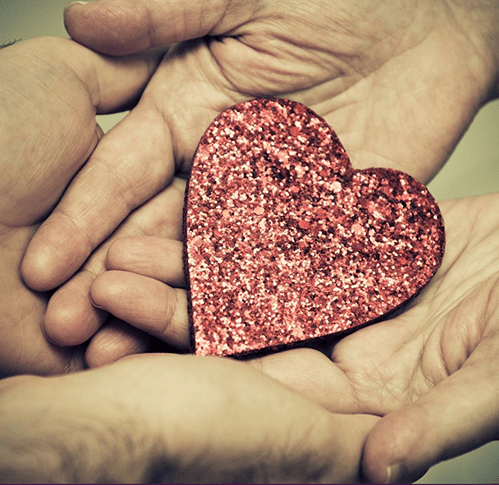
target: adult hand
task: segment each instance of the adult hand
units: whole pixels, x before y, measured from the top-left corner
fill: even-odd
[[[343,141],[357,168],[379,165],[401,169],[424,181],[436,173],[482,104],[497,92],[497,9],[494,2],[483,2],[469,10],[457,1],[401,2],[397,0],[299,2],[295,0],[223,0],[182,2],[149,0],[102,0],[84,5],[72,4],[65,13],[66,26],[73,39],[96,50],[117,56],[145,50],[151,46],[177,43],[166,56],[136,108],[113,133],[100,144],[86,168],[82,170],[51,216],[35,235],[23,263],[23,276],[32,288],[45,291],[66,281],[83,263],[95,247],[103,241],[131,211],[168,184],[175,170],[187,171],[199,139],[213,118],[231,104],[262,95],[286,97],[305,103],[327,119]]]
[[[44,333],[56,344],[62,347],[76,347],[85,343],[84,359],[87,366],[94,367],[113,362],[126,355],[148,351],[155,347],[154,340],[149,339],[149,334],[125,323],[98,306],[90,297],[90,288],[95,278],[107,270],[106,256],[110,247],[122,238],[133,237],[153,236],[179,242],[182,237],[182,211],[184,199],[185,180],[176,177],[168,187],[128,216],[116,231],[92,253],[79,272],[65,284],[54,292],[50,298],[42,324]],[[182,284],[182,275],[170,275],[167,282],[177,286]],[[186,351],[188,344],[178,339],[172,339],[177,349]],[[185,291],[174,294],[179,298],[179,306],[186,305]],[[132,287],[128,298],[132,301],[137,297]],[[187,315],[184,315],[184,321],[179,323],[187,328]],[[162,260],[164,255],[152,254]],[[124,256],[133,258],[133,252]]]
[[[331,396],[334,389],[343,390],[344,401],[340,405],[331,401],[328,408],[343,412],[361,412],[384,416],[369,435],[363,457],[364,470],[368,480],[379,482],[413,481],[423,475],[429,467],[442,460],[467,452],[499,437],[499,408],[497,404],[499,361],[497,350],[499,343],[498,297],[499,293],[499,224],[494,215],[499,207],[499,193],[481,197],[444,202],[440,205],[445,219],[447,236],[447,247],[442,266],[430,284],[407,311],[395,318],[358,331],[340,341],[333,349],[330,363],[323,360],[322,372],[317,361],[315,368],[316,378],[321,382],[331,376]],[[277,378],[281,375],[292,384],[299,362],[290,370],[288,363],[276,356],[274,363],[263,361],[264,369]],[[313,392],[312,386],[302,377],[294,387],[302,392]],[[316,400],[327,404],[326,394]]]
[[[0,482],[121,483],[127,482],[164,483],[287,482],[308,483],[347,483],[359,481],[362,448],[368,432],[377,421],[377,417],[358,415],[352,416],[331,414],[259,372],[242,363],[226,359],[204,357],[150,354],[124,359],[117,363],[97,369],[50,378],[22,376],[0,381]]]
[[[365,413],[384,417],[374,428],[367,441],[363,459],[367,479],[374,481],[412,481],[423,475],[429,467],[442,460],[468,451],[499,437],[499,408],[497,404],[499,363],[497,352],[499,344],[499,222],[495,216],[499,208],[499,194],[444,202],[441,206],[446,225],[447,246],[443,264],[429,285],[405,312],[394,318],[359,330],[339,341],[333,348],[329,358],[313,349],[296,349],[251,361],[253,365],[335,413]],[[182,289],[167,289],[162,281],[179,280],[181,244],[156,238],[123,238],[109,248],[108,265],[113,269],[95,279],[91,289],[92,297],[99,305],[138,327],[171,342],[184,332],[184,341],[188,340],[187,329],[178,324],[186,317],[187,309],[178,304],[179,299],[171,296]]]
[[[68,39],[46,37],[28,40],[0,50],[0,147],[0,269],[2,288],[0,295],[0,376],[23,372],[44,374],[80,368],[83,364],[82,351],[58,348],[46,339],[41,325],[49,295],[28,290],[21,279],[19,269],[26,247],[39,224],[54,207],[71,179],[92,153],[101,136],[95,117],[97,112],[109,112],[123,108],[135,101],[157,65],[158,53],[114,59],[96,54]],[[61,245],[65,238],[61,235]]]

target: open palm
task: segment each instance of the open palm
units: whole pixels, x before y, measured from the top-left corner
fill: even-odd
[[[360,330],[344,338],[333,347],[330,360],[310,350],[292,351],[256,362],[263,370],[316,400],[331,411],[349,413],[367,413],[386,417],[375,428],[366,448],[365,466],[373,480],[386,479],[384,465],[400,461],[402,468],[393,479],[416,479],[432,464],[499,438],[499,411],[497,407],[499,362],[497,351],[499,347],[499,224],[494,216],[499,207],[499,193],[487,196],[444,202],[441,206],[446,223],[448,245],[442,266],[430,284],[405,312],[391,319]]]
[[[439,168],[481,105],[495,93],[493,57],[473,25],[465,25],[466,13],[447,2],[341,2],[214,2],[203,11],[203,2],[178,3],[118,0],[104,0],[86,5],[74,5],[65,13],[69,33],[79,42],[110,54],[124,54],[163,44],[183,43],[173,45],[135,109],[99,146],[55,210],[32,241],[22,271],[32,288],[43,290],[57,286],[71,276],[93,251],[133,209],[141,205],[168,184],[176,171],[187,170],[201,133],[219,112],[234,103],[260,95],[282,96],[303,102],[325,117],[342,139],[356,168],[378,165],[399,168],[425,181]],[[432,283],[407,312],[393,319],[362,330],[342,340],[334,348],[331,361],[313,351],[294,351],[270,357],[262,365],[270,374],[302,390],[313,388],[310,395],[330,408],[351,412],[389,413],[374,430],[382,439],[368,441],[365,466],[375,475],[386,461],[402,450],[413,452],[410,460],[420,466],[497,436],[497,409],[490,403],[497,394],[492,377],[498,368],[493,354],[495,293],[494,266],[494,235],[488,214],[497,200],[494,196],[444,205],[449,245],[444,265]],[[419,455],[411,448],[388,446],[401,440],[389,440],[405,425],[405,440],[413,441],[417,433],[441,431],[441,426],[410,427],[412,412],[436,425],[443,408],[448,424],[459,419],[456,443],[421,449]],[[473,408],[481,420],[479,426],[464,425]],[[88,187],[102,187],[98,200],[88,198]],[[481,397],[465,407],[456,396]],[[443,404],[436,413],[434,402]]]
[[[497,407],[499,362],[497,351],[499,347],[499,251],[499,225],[493,216],[499,205],[499,194],[472,199],[450,201],[442,205],[446,220],[449,244],[443,266],[428,289],[409,311],[395,319],[344,340],[334,350],[333,359],[344,372],[365,412],[384,415],[392,411],[399,410],[382,421],[371,437],[366,455],[367,468],[379,473],[378,461],[398,463],[400,476],[412,479],[422,474],[429,465],[472,449],[499,437],[499,411]],[[362,347],[366,353],[364,359],[358,352]]]
[[[466,375],[466,369],[472,365],[475,373],[481,367],[499,370],[499,361],[494,350],[499,346],[499,254],[499,224],[491,217],[499,207],[499,194],[476,198],[450,201],[442,204],[446,222],[448,245],[443,264],[431,284],[406,312],[393,319],[347,337],[334,347],[332,359],[344,372],[354,390],[360,405],[375,414],[384,414],[417,400],[451,376]]]
[[[499,411],[497,407],[499,360],[496,355],[499,344],[498,294],[499,270],[499,223],[493,216],[499,208],[499,194],[444,202],[441,206],[446,223],[447,248],[443,264],[429,285],[404,312],[391,319],[359,330],[336,342],[330,351],[322,353],[311,349],[295,349],[248,361],[254,366],[312,399],[332,412],[369,414],[386,417],[374,428],[373,434],[377,439],[368,440],[364,463],[371,479],[385,480],[384,467],[394,461],[408,461],[406,475],[413,479],[439,460],[471,449],[499,436]],[[92,296],[99,305],[140,329],[171,342],[183,331],[183,341],[188,342],[188,326],[177,324],[187,320],[187,307],[180,308],[179,299],[166,296],[164,281],[170,281],[181,269],[180,248],[173,256],[170,242],[156,238],[127,238],[117,241],[109,255],[112,269],[97,278],[92,287]],[[176,269],[160,270],[162,259],[179,261]]]
[[[145,49],[154,45],[194,39],[176,46],[165,59],[146,96],[165,117],[170,130],[177,165],[186,168],[201,134],[212,119],[231,104],[262,95],[287,97],[304,103],[326,118],[342,139],[356,164],[360,168],[381,165],[402,169],[425,181],[436,172],[489,92],[491,52],[483,54],[475,45],[473,29],[463,30],[461,23],[465,12],[456,12],[445,2],[358,1],[346,3],[340,0],[304,2],[292,1],[232,2],[216,1],[208,8],[202,8],[202,2],[190,2],[179,7],[169,2],[128,2],[124,0],[103,0],[89,7],[76,5],[66,13],[66,23],[73,38],[99,51],[118,55]]]
[[[39,290],[54,288],[74,274],[95,247],[106,238],[131,210],[139,206],[168,184],[175,171],[187,171],[199,139],[213,118],[224,109],[240,101],[264,95],[287,97],[307,104],[331,124],[345,145],[356,167],[383,166],[401,169],[425,182],[436,173],[479,108],[492,93],[491,52],[477,48],[476,31],[462,28],[459,15],[444,2],[347,2],[299,2],[291,1],[234,2],[214,1],[207,9],[202,2],[179,3],[119,0],[102,0],[86,5],[74,4],[66,12],[66,25],[71,36],[79,42],[99,51],[117,55],[143,50],[158,44],[173,44],[148,86],[139,104],[111,134],[102,141],[85,170],[80,173],[52,215],[41,228],[30,246],[22,269],[27,283]],[[90,200],[87,187],[102,187],[98,200]]]

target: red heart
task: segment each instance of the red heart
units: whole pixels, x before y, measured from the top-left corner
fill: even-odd
[[[445,242],[443,222],[437,203],[422,184],[407,174],[389,169],[354,170],[340,141],[324,120],[301,104],[285,100],[259,99],[237,105],[221,113],[203,135],[194,158],[185,205],[185,262],[190,294],[191,335],[195,353],[202,355],[236,355],[267,349],[276,349],[336,334],[380,320],[415,296],[430,280],[441,264]]]

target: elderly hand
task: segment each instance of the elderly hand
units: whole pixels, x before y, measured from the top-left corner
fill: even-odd
[[[5,483],[200,483],[254,482],[347,483],[359,481],[362,450],[367,434],[379,418],[360,415],[351,416],[331,414],[259,372],[242,363],[226,359],[170,355],[148,354],[125,359],[108,366],[63,376],[45,378],[29,376],[14,377],[0,382],[0,482]]]
[[[83,5],[75,3],[66,10],[65,19],[68,32],[77,41],[96,50],[114,55],[143,51],[152,46],[167,45],[171,47],[135,109],[100,145],[33,239],[23,263],[23,277],[34,290],[53,289],[74,275],[94,249],[134,210],[169,184],[175,171],[187,171],[201,135],[215,116],[237,102],[263,95],[287,97],[310,106],[333,126],[357,167],[380,166],[399,168],[426,182],[443,163],[480,107],[497,91],[496,42],[489,42],[497,22],[489,21],[499,15],[490,4],[469,12],[465,6],[444,1],[402,2],[395,0],[298,2],[294,0],[225,0],[182,2],[147,0],[101,0]],[[47,333],[57,335],[58,323],[54,321]]]

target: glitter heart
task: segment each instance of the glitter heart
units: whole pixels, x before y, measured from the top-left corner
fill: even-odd
[[[417,295],[430,280],[441,264],[445,242],[443,221],[437,204],[425,186],[407,174],[395,170],[378,168],[355,170],[337,136],[323,119],[301,104],[285,100],[259,99],[236,105],[220,114],[203,135],[194,158],[185,204],[185,250],[184,259],[189,287],[189,310],[191,321],[191,338],[195,353],[202,355],[237,355],[307,343],[379,321]]]

